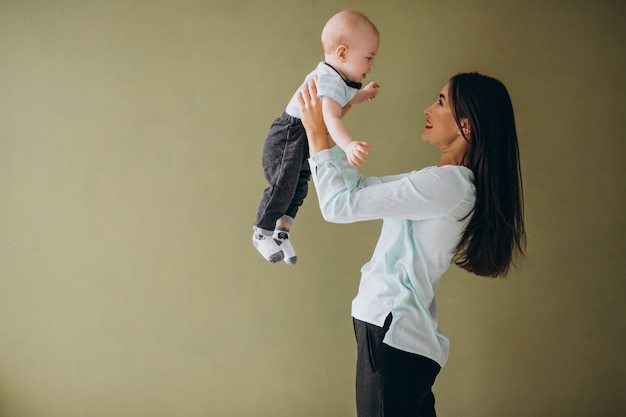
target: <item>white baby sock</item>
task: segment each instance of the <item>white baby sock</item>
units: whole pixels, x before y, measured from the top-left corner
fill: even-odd
[[[281,248],[284,255],[284,260],[286,264],[291,265],[295,265],[297,261],[297,256],[294,248],[290,240],[290,233],[288,229],[277,227],[274,232],[273,239],[277,241]]]
[[[252,238],[252,242],[254,246],[265,259],[271,263],[275,263],[283,260],[284,254],[278,242],[273,237],[271,232],[260,228],[254,227],[254,232]]]

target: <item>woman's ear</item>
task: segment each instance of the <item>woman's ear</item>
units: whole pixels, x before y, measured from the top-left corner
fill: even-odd
[[[464,118],[460,120],[460,123],[462,132],[466,139],[469,139],[471,134],[471,126],[468,118]]]

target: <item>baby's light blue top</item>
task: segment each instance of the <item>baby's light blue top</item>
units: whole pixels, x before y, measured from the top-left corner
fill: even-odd
[[[439,331],[435,293],[445,271],[449,268],[457,245],[469,220],[476,199],[473,172],[466,167],[456,166],[429,167],[421,170],[395,176],[363,178],[347,161],[344,153],[336,146],[312,156],[309,161],[321,211],[327,222],[346,223],[378,219],[383,219],[381,234],[371,258],[362,268],[359,290],[352,304],[352,317],[382,327],[389,313],[393,314],[392,324],[384,339],[384,343],[401,350],[428,357],[443,366],[449,354],[449,340]]]
[[[352,100],[359,90],[348,86],[338,73],[334,69],[321,61],[317,66],[315,70],[308,74],[300,88],[293,95],[286,108],[286,113],[296,118],[300,118],[300,114],[297,96],[301,87],[307,83],[311,78],[317,75],[317,89],[319,98],[326,96],[333,99],[343,107]]]

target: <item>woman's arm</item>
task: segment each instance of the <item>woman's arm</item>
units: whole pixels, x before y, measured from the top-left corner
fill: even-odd
[[[460,174],[454,171],[457,167],[437,168],[414,172],[410,174],[382,178],[374,177],[362,178],[357,170],[349,166],[343,154],[337,146],[311,157],[310,162],[313,181],[317,192],[320,209],[325,220],[336,223],[346,223],[393,218],[412,220],[423,220],[443,217],[457,210],[472,194],[471,183],[462,179]]]
[[[304,126],[307,133],[310,155],[315,155],[322,151],[330,148],[333,144],[328,135],[326,126],[324,122],[322,107],[322,101],[317,98],[317,88],[314,81],[309,81],[301,90],[298,96],[298,101],[300,105],[301,117]]]

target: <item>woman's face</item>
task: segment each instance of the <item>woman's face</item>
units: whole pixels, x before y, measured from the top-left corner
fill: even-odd
[[[422,135],[422,140],[443,149],[449,146],[454,142],[459,139],[465,140],[454,118],[449,97],[449,83],[442,88],[437,101],[423,111],[427,118],[427,123],[424,131]]]

